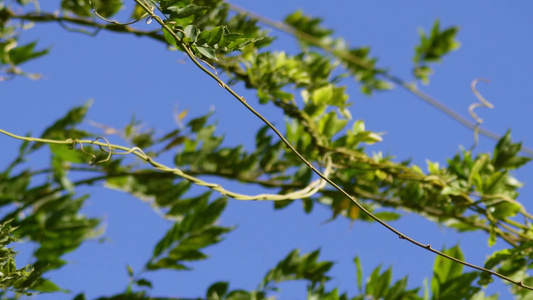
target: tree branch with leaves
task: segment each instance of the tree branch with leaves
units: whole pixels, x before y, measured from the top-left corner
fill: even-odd
[[[49,54],[50,49],[36,50],[36,42],[19,45],[20,38],[31,24],[54,22],[67,30],[96,36],[102,30],[143,37],[163,43],[170,49],[184,52],[192,63],[266,125],[256,132],[255,145],[222,146],[224,137],[218,134],[209,114],[189,120],[186,125],[162,134],[140,130],[134,121],[118,131],[129,146],[113,145],[101,134],[80,129],[91,104],[75,107],[36,137],[18,135],[2,128],[0,132],[9,137],[22,141],[18,154],[0,175],[0,190],[3,224],[19,238],[37,243],[32,264],[23,270],[16,270],[13,251],[3,258],[15,275],[7,275],[4,297],[16,298],[21,293],[58,292],[64,290],[45,277],[48,272],[65,266],[64,255],[77,249],[81,244],[102,234],[101,219],[84,216],[81,206],[90,195],[77,195],[76,188],[96,184],[123,191],[149,203],[153,210],[172,222],[172,226],[154,248],[153,254],[138,273],[128,266],[130,281],[124,293],[109,298],[159,299],[149,296],[153,283],[140,275],[163,270],[192,270],[194,262],[206,259],[205,248],[220,243],[234,228],[217,224],[229,199],[272,201],[278,210],[295,201],[302,201],[305,211],[310,214],[317,204],[330,210],[332,217],[379,223],[400,238],[437,255],[430,289],[433,299],[461,298],[494,299],[481,291],[495,276],[513,284],[512,293],[525,297],[531,294],[533,279],[528,275],[533,243],[532,216],[517,199],[521,184],[510,172],[523,166],[531,159],[519,153],[531,154],[530,150],[511,140],[510,131],[500,137],[481,127],[478,118],[470,122],[418,89],[417,82],[428,82],[432,64],[458,48],[456,27],[441,29],[437,20],[428,35],[421,32],[420,45],[415,47],[413,72],[416,82],[410,83],[379,67],[367,47],[349,48],[344,40],[333,37],[333,31],[323,27],[320,20],[297,11],[279,23],[222,1],[158,1],[134,0],[130,21],[120,22],[113,19],[124,3],[120,1],[78,1],[62,0],[59,13],[41,11],[37,2],[14,1],[0,6],[0,69],[5,81],[24,76],[38,80],[38,74],[23,71],[22,64]],[[365,146],[381,142],[381,134],[367,130],[363,120],[353,120],[343,77],[353,77],[365,94],[384,92],[396,84],[435,106],[478,134],[499,139],[492,154],[464,150],[450,158],[446,167],[430,161],[425,172],[419,166],[368,152]],[[278,282],[297,280],[308,281],[308,297],[338,299],[422,299],[421,288],[407,289],[407,277],[392,283],[392,269],[375,268],[363,288],[361,262],[356,256],[359,294],[352,297],[326,287],[332,262],[318,260],[319,250],[304,254],[295,249],[266,275],[256,290],[230,290],[227,282],[215,282],[205,293],[205,299],[267,299],[276,291]],[[487,233],[489,246],[500,238],[508,248],[493,253],[482,266],[468,263],[458,246],[441,250],[418,241],[387,223],[401,218],[400,211],[416,213],[436,223],[462,231],[481,231]],[[261,25],[260,21],[292,35],[301,43],[296,55],[270,50],[274,39]],[[259,105],[270,105],[286,117],[285,128],[275,126],[255,108],[255,99],[245,99],[239,91],[241,87],[254,91]],[[220,184],[203,180],[203,176],[233,180],[247,186],[260,186],[270,192],[251,195],[231,191]],[[50,147],[50,167],[33,171],[25,160],[43,149],[45,143]],[[159,28],[149,31],[136,27],[140,20]],[[174,167],[159,162],[158,157],[173,156]],[[186,119],[186,111],[176,115],[180,122]],[[203,192],[191,191],[193,185],[200,186]],[[476,271],[463,273],[464,265]],[[46,174],[44,183],[34,178]],[[72,173],[84,178],[73,181]],[[143,162],[132,160],[128,156],[135,156]],[[74,299],[85,299],[80,293]]]

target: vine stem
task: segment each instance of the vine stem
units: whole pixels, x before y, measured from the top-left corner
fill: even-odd
[[[252,201],[252,200],[259,201],[269,200],[270,201],[277,201],[292,200],[310,197],[325,187],[326,181],[320,178],[312,182],[304,188],[285,194],[269,194],[247,195],[234,192],[227,190],[218,184],[204,181],[196,177],[190,175],[177,168],[172,168],[157,162],[137,147],[130,148],[118,145],[110,144],[104,137],[99,137],[95,140],[90,140],[68,139],[63,141],[30,137],[19,136],[1,129],[0,132],[13,138],[30,142],[36,142],[52,144],[60,144],[72,146],[73,149],[78,143],[81,151],[92,158],[89,164],[94,165],[108,161],[112,155],[126,155],[131,153],[150,164],[156,169],[165,172],[174,174],[187,180],[199,186],[204,186],[218,192],[223,195],[239,200]],[[104,159],[96,162],[96,155],[85,151],[83,147],[84,144],[98,145],[103,152],[109,155]],[[329,174],[332,170],[332,161],[330,157],[325,157],[325,174]],[[125,152],[119,152],[115,152],[116,148]],[[99,142],[98,139],[104,140],[106,142]]]
[[[427,250],[443,257],[471,268],[491,274],[516,285],[533,291],[533,287],[525,285],[520,281],[516,281],[506,276],[496,272],[467,262],[456,258],[433,248],[428,244],[424,244],[404,234],[376,216],[366,209],[358,202],[356,198],[352,196],[333,181],[323,174],[295,149],[292,145],[277,128],[250,105],[246,102],[245,98],[236,93],[219,78],[202,65],[188,47],[164,21],[152,11],[151,7],[143,0],[133,0],[139,5],[149,14],[151,18],[155,20],[161,25],[163,29],[168,31],[197,67],[213,79],[233,96],[252,113],[262,121],[270,128],[271,128],[282,141],[300,160],[316,174],[353,202],[357,207],[371,218],[396,235],[401,239],[406,240],[419,247]]]
[[[500,140],[503,137],[487,129],[479,126],[478,122],[474,123],[435,98],[419,89],[415,84],[408,82],[397,76],[386,71],[380,70],[376,74],[385,78],[391,82],[400,86],[405,90],[427,103],[462,125],[471,130],[484,136],[496,141]],[[233,11],[247,15],[270,27],[279,30],[299,39],[301,39],[319,48],[332,55],[353,63],[367,70],[376,71],[373,67],[369,65],[359,58],[345,51],[339,51],[325,44],[319,39],[309,34],[298,30],[283,23],[268,18],[244,8],[231,3],[226,2]],[[520,151],[533,157],[533,149],[523,145]]]

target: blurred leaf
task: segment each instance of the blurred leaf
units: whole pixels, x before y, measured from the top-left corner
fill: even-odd
[[[487,206],[493,217],[497,219],[502,220],[506,218],[515,216],[521,209],[523,207],[518,203],[501,200],[500,202],[493,204]]]
[[[60,268],[66,262],[60,258],[65,254],[77,248],[86,240],[96,237],[100,234],[98,227],[100,220],[95,218],[88,218],[79,212],[84,202],[88,197],[87,195],[75,199],[70,193],[60,197],[51,197],[42,200],[40,204],[35,206],[32,214],[20,221],[16,232],[19,236],[29,238],[34,241],[39,243],[39,247],[35,251],[33,255],[36,259],[34,267],[39,269],[42,267],[48,270]]]
[[[228,290],[229,284],[228,282],[216,282],[209,287],[206,294],[206,298],[209,299],[223,299],[223,296],[225,296]]]
[[[330,138],[341,130],[345,127],[348,121],[349,120],[343,119],[338,119],[337,112],[333,111],[322,117],[319,123],[319,127],[321,128],[322,132],[326,137]]]
[[[166,7],[164,9],[172,12],[171,16],[173,17],[171,18],[178,18],[182,19],[191,16],[200,12],[203,12],[210,8],[207,6],[202,6],[188,5],[183,7],[181,2],[177,4]]]
[[[444,258],[441,256],[437,256],[435,260],[433,276],[431,284],[434,299],[452,300],[457,299],[470,299],[476,293],[480,291],[480,287],[474,286],[472,282],[479,277],[479,272],[462,273],[463,265]],[[458,245],[441,251],[451,256],[464,261],[465,259]]]
[[[356,266],[356,272],[357,284],[359,291],[362,291],[362,278],[363,280],[362,266],[360,260],[358,256],[357,255],[354,259],[354,262]]]
[[[441,31],[439,20],[436,20],[431,31],[429,36],[426,36],[423,30],[420,30],[420,43],[415,48],[415,55],[413,59],[416,65],[413,72],[416,78],[421,79],[426,85],[429,81],[429,77],[434,71],[426,64],[436,62],[440,62],[442,57],[460,47],[460,43],[455,39],[459,29],[456,27],[451,27]]]
[[[25,289],[32,288],[34,285],[35,281],[40,279],[40,274],[34,270],[27,266],[22,268],[17,269],[15,258],[17,254],[11,247],[5,247],[17,241],[13,234],[14,229],[11,225],[12,220],[10,220],[0,223],[0,289],[5,290],[13,290],[17,292],[24,292]]]
[[[70,293],[70,291],[59,288],[57,285],[49,280],[45,280],[33,288],[35,290],[43,293],[47,293],[58,292],[58,291],[66,293]]]
[[[439,20],[436,20],[429,36],[427,36],[422,29],[420,32],[420,43],[416,48],[416,53],[413,59],[416,63],[431,62],[439,61],[442,57],[450,52],[459,48],[461,44],[455,39],[459,29],[456,27],[451,27],[441,31],[440,28],[440,24]]]
[[[514,169],[519,167],[530,161],[533,158],[517,156],[521,150],[522,144],[520,143],[512,143],[511,138],[510,131],[507,131],[505,135],[500,139],[495,148],[492,162],[495,169],[505,168],[508,169]]]
[[[285,23],[294,28],[300,31],[319,39],[324,38],[332,34],[334,30],[331,30],[321,27],[322,20],[319,18],[312,18],[304,15],[302,11],[298,10],[293,13],[285,18]]]
[[[378,212],[374,214],[377,217],[383,221],[387,221],[388,222],[397,220],[402,216],[399,214],[394,212],[384,211],[382,212]]]
[[[147,14],[144,9],[140,5],[136,3],[132,13],[130,17],[132,20],[136,20],[140,19]]]
[[[210,203],[207,203],[208,199],[205,195],[210,195],[207,193],[190,202],[188,212],[181,212],[185,215],[181,222],[175,222],[173,226],[157,244],[154,249],[152,259],[146,265],[148,270],[155,270],[163,268],[167,268],[179,270],[189,270],[190,268],[182,263],[188,261],[194,261],[206,259],[208,256],[201,252],[200,250],[221,241],[224,234],[232,230],[234,228],[213,226],[224,209],[227,202],[226,198],[219,198]]]
[[[251,294],[250,292],[243,290],[233,290],[235,291],[231,291],[226,297],[225,300],[250,300],[254,299]]]
[[[68,162],[78,164],[87,163],[90,161],[91,157],[81,151],[77,149],[73,149],[66,145],[54,144],[49,144],[50,149],[53,155],[58,159],[63,162]]]
[[[170,32],[165,28],[162,29],[163,33],[163,36],[167,43],[173,46],[177,49],[181,49],[178,45],[176,39],[172,33]]]
[[[93,8],[89,3],[89,1],[69,0],[61,0],[61,7],[66,10],[71,12],[79,16],[85,17],[89,17],[93,16],[93,9],[100,15],[107,18],[112,16],[116,14],[122,7],[122,0],[92,0]]]
[[[216,54],[214,49],[200,46],[196,46],[195,49],[199,50],[198,51],[202,56],[203,57],[213,60],[217,60]]]
[[[132,277],[134,273],[134,272],[130,265],[127,265],[127,270],[129,277]]]
[[[7,52],[8,55],[5,55],[0,56],[0,61],[3,63],[11,63],[14,65],[19,65],[30,60],[40,57],[44,55],[48,54],[50,49],[46,49],[38,51],[35,51],[35,47],[38,42],[32,42],[25,45],[16,47]],[[1,55],[5,50],[4,48],[0,53]],[[7,56],[9,57],[9,60],[5,60]]]
[[[453,278],[457,277],[461,275],[463,269],[463,265],[452,261],[441,256],[437,256],[435,260],[433,271],[433,277],[431,287],[434,294],[439,295],[439,287],[449,280]],[[458,259],[464,260],[464,257],[458,245],[448,249],[443,249],[442,252]]]
[[[333,265],[333,263],[328,261],[318,262],[319,250],[306,254],[300,256],[299,250],[294,250],[274,268],[269,271],[264,278],[260,286],[263,288],[267,287],[274,282],[278,283],[284,281],[302,279],[309,280],[313,286],[319,283],[328,281],[330,279],[326,274]]]
[[[146,287],[151,288],[153,287],[152,283],[149,280],[141,278],[141,279],[136,280],[135,283],[138,286]]]

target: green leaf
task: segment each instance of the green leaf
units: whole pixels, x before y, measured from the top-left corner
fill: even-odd
[[[16,230],[12,226],[13,219],[0,223],[0,290],[13,290],[17,292],[24,292],[25,289],[32,288],[36,282],[42,281],[40,272],[27,266],[23,268],[17,269],[15,259],[17,252],[14,251],[10,244],[17,241],[13,233]]]
[[[388,221],[387,222],[398,220],[401,216],[400,214],[393,212],[383,211],[385,212],[380,212],[374,213],[375,216],[384,221]]]
[[[324,38],[332,34],[334,30],[331,30],[321,27],[322,20],[319,18],[312,18],[304,15],[302,11],[299,10],[286,17],[285,23],[294,28],[300,31],[312,36],[316,38]]]
[[[506,218],[515,216],[521,209],[522,207],[519,203],[511,202],[503,200],[499,202],[491,205],[488,205],[488,208],[492,215],[494,217],[497,219],[502,220]]]
[[[146,266],[147,269],[150,270],[171,269],[169,270],[189,270],[191,269],[173,259],[166,257],[153,262],[149,262]]]
[[[88,218],[79,212],[84,202],[88,197],[87,195],[74,199],[72,194],[67,194],[61,197],[53,197],[49,196],[37,206],[34,206],[34,212],[23,220],[18,225],[17,234],[22,237],[26,237],[40,244],[33,254],[36,259],[35,268],[42,266],[49,270],[61,267],[66,262],[60,258],[65,254],[77,248],[86,240],[96,237],[100,234],[98,227],[100,220],[92,218]]]
[[[176,254],[180,251],[196,250],[219,242],[221,239],[221,235],[229,231],[230,229],[222,227],[212,227],[200,232],[195,232],[180,241],[179,246],[171,251],[170,255],[173,253],[172,251],[177,250]]]
[[[323,87],[322,87],[315,90],[312,95],[311,98],[313,102],[314,103],[318,105],[322,104],[324,105],[330,103],[330,101],[333,95],[333,87],[332,85],[328,85]]]
[[[183,31],[185,34],[185,38],[182,40],[186,43],[191,43],[196,42],[197,37],[199,33],[199,29],[195,26],[193,25],[188,25]]]
[[[178,26],[186,27],[190,25],[198,18],[205,14],[205,12],[210,8],[207,6],[188,5],[183,8],[180,2],[179,4],[169,6],[163,11],[167,12],[171,12],[169,18],[173,22]]]
[[[191,219],[189,230],[193,231],[198,230],[204,228],[209,225],[212,225],[219,217],[225,208],[227,204],[227,198],[221,197],[212,202],[206,207],[198,210],[195,215],[190,215]]]
[[[85,294],[83,293],[81,293],[77,295],[76,294],[75,298],[72,299],[74,300],[86,300]]]
[[[354,259],[354,262],[356,266],[356,272],[357,284],[359,291],[362,291],[362,278],[363,280],[362,266],[360,260],[358,256],[357,255]]]
[[[127,265],[127,268],[128,276],[131,277],[134,275],[134,272],[131,266],[129,265]]]
[[[142,278],[137,280],[136,279],[135,284],[140,287],[145,287],[152,288],[153,286],[151,282],[151,281]]]
[[[374,269],[368,279],[365,289],[365,294],[368,295],[374,295],[374,293],[379,293],[379,291],[376,291],[376,283],[378,282],[380,275],[380,273],[381,265],[380,265]]]
[[[79,164],[84,163],[88,163],[91,157],[77,149],[73,149],[66,145],[54,144],[49,144],[50,149],[54,156],[58,159],[63,162],[67,162]]]
[[[235,291],[231,291],[226,297],[225,300],[251,300],[255,298],[252,298],[252,294],[250,292],[243,290],[233,290]]]
[[[312,286],[314,286],[318,283],[324,282],[330,279],[326,274],[333,265],[333,263],[328,261],[320,262],[317,261],[319,254],[319,250],[306,254],[300,256],[298,248],[289,253],[286,258],[281,261],[276,267],[270,270],[264,278],[260,286],[261,289],[267,287],[273,282],[280,282],[290,280],[305,279],[311,281]]]
[[[61,0],[61,7],[66,10],[71,12],[79,16],[85,17],[89,17],[93,16],[93,8],[100,15],[107,18],[112,16],[118,12],[122,7],[122,0],[91,0],[93,7],[92,9],[88,1],[70,0]]]
[[[429,62],[440,61],[441,57],[460,47],[460,43],[455,39],[459,29],[456,27],[451,27],[441,31],[440,28],[440,24],[439,20],[436,20],[429,36],[427,36],[422,29],[420,32],[421,40],[419,45],[416,48],[416,54],[413,60],[416,62]]]
[[[180,48],[177,43],[176,39],[172,33],[170,32],[165,28],[163,28],[163,36],[167,43],[175,47],[176,49],[180,49]]]
[[[473,295],[481,290],[481,288],[473,285],[474,280],[478,278],[479,272],[471,272],[469,273],[461,274],[461,275],[450,279],[441,285],[439,289],[439,293],[433,296],[437,299],[447,300],[464,299],[471,299]]]
[[[225,26],[218,26],[212,29],[211,28],[211,33],[210,38],[207,43],[212,47],[216,47],[223,39],[224,35],[228,34],[229,33],[227,27]]]
[[[434,62],[440,62],[442,57],[460,47],[460,43],[455,39],[458,32],[458,27],[451,27],[440,31],[439,20],[436,20],[429,36],[426,36],[423,30],[420,30],[420,44],[415,47],[415,55],[412,60],[416,63],[414,70],[414,74],[416,78],[420,79],[425,83],[429,83],[429,77],[432,72],[431,68],[426,64]]]
[[[463,269],[463,265],[452,261],[441,256],[437,256],[435,260],[433,271],[433,276],[431,284],[431,289],[433,293],[438,296],[441,290],[446,283],[451,280],[460,276]],[[448,249],[443,249],[442,252],[458,259],[464,260],[464,256],[458,245]]]
[[[495,226],[493,225],[490,226],[490,227],[488,243],[488,246],[491,247],[495,245],[497,241],[497,235],[495,230]]]
[[[517,156],[521,150],[522,144],[520,143],[512,143],[511,138],[510,129],[498,142],[495,148],[492,162],[496,170],[503,168],[510,169],[514,169],[519,167],[530,161],[533,158]]]
[[[407,277],[404,277],[395,283],[387,292],[385,298],[384,296],[384,300],[388,300],[403,299],[408,297],[401,297],[408,293],[406,293],[407,281]]]
[[[173,225],[167,232],[163,238],[158,242],[154,248],[153,253],[153,257],[156,257],[163,253],[163,251],[169,247],[175,242],[179,240],[183,235],[183,234],[180,230],[180,224],[176,222]]]
[[[416,78],[420,79],[424,84],[428,84],[429,82],[429,78],[433,73],[433,69],[426,65],[422,66],[416,66],[413,71],[414,74]]]
[[[70,293],[70,291],[62,289],[56,285],[56,284],[49,280],[43,280],[39,285],[34,287],[33,289],[40,292],[45,293],[59,292]]]
[[[196,118],[188,122],[187,126],[191,128],[189,129],[193,132],[198,132],[206,125],[207,121],[211,114],[211,113],[208,114],[201,117]]]
[[[28,61],[42,56],[49,53],[50,48],[38,51],[35,51],[35,47],[38,42],[32,42],[25,45],[16,47],[12,49],[8,52],[9,60],[8,62],[4,57],[0,58],[1,63],[11,63],[15,65],[18,65]]]
[[[179,7],[182,5],[178,4],[164,8],[172,12],[171,17],[172,18],[177,18],[181,19],[186,18],[193,15],[201,12],[206,13],[204,12],[210,8],[207,6],[202,6],[190,5],[183,7]]]
[[[348,121],[349,120],[343,119],[338,119],[337,112],[333,111],[325,115],[319,122],[319,128],[321,129],[323,134],[327,137],[331,137],[333,136],[345,127]]]
[[[228,282],[224,282],[220,281],[213,284],[209,287],[206,294],[206,298],[209,299],[223,299],[223,296],[225,296],[228,290],[229,284]]]
[[[204,57],[213,60],[218,60],[216,56],[216,53],[214,49],[200,46],[195,46],[194,48]]]

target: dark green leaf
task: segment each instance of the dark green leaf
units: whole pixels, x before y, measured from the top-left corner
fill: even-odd
[[[153,287],[151,281],[149,281],[146,279],[141,278],[141,279],[136,280],[135,283],[136,285],[151,288]]]
[[[357,255],[354,259],[354,262],[356,266],[356,271],[357,285],[360,292],[362,291],[362,281],[363,277],[362,266],[360,260],[358,256]]]
[[[229,286],[229,282],[216,282],[209,287],[207,291],[206,296],[208,299],[222,299],[223,297],[227,292]]]
[[[122,5],[122,0],[91,0],[93,8],[88,1],[68,0],[62,0],[61,5],[62,8],[71,12],[79,16],[85,17],[89,17],[93,16],[92,8],[100,15],[104,17],[109,17],[114,15],[121,9]]]
[[[69,293],[69,291],[60,288],[54,283],[49,280],[44,280],[44,281],[39,284],[39,285],[34,287],[33,289],[40,292],[47,293],[56,292],[61,291],[59,292]]]
[[[433,271],[433,276],[431,284],[431,290],[435,295],[439,295],[442,288],[445,287],[446,283],[460,276],[463,269],[463,265],[452,261],[441,256],[437,256],[435,260]],[[451,248],[441,250],[445,253],[460,260],[464,260],[464,257],[458,245]]]
[[[502,168],[513,169],[517,168],[523,165],[532,159],[528,157],[517,156],[521,150],[522,144],[520,143],[512,143],[511,138],[510,131],[507,131],[505,135],[500,139],[495,148],[492,161],[494,166],[494,168],[498,169]]]
[[[248,292],[244,290],[233,290],[235,291],[231,291],[226,297],[225,300],[251,300],[253,299],[251,294]]]
[[[492,216],[496,218],[497,219],[502,220],[506,218],[515,216],[521,209],[522,207],[519,203],[504,201],[503,200],[495,204],[489,205],[488,208],[490,209]]]
[[[54,156],[63,162],[68,162],[78,164],[83,163],[87,163],[90,161],[91,157],[81,151],[77,149],[72,148],[67,145],[53,144],[49,144],[50,149]]]
[[[172,18],[178,18],[182,19],[193,15],[201,12],[205,12],[210,7],[206,6],[200,6],[190,5],[183,7],[179,7],[181,6],[180,4],[176,4],[165,8],[173,13],[171,15]]]
[[[39,57],[44,55],[48,53],[50,49],[47,49],[39,51],[35,51],[36,42],[31,42],[31,43],[21,46],[16,47],[8,52],[9,56],[9,62],[15,65],[18,65],[28,61]],[[0,60],[4,63],[9,63],[2,57]]]

